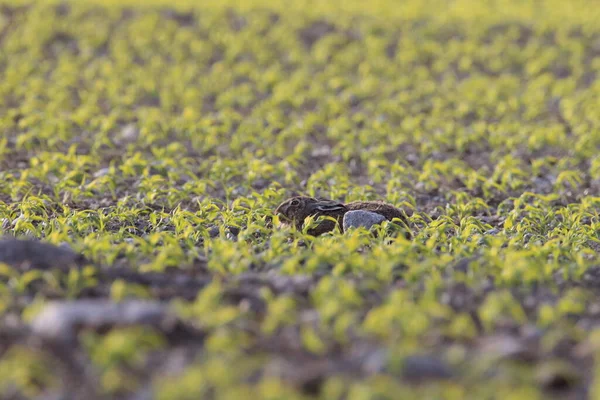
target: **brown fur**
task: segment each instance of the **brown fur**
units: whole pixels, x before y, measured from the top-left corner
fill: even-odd
[[[337,224],[343,232],[342,222],[344,214],[349,211],[354,210],[362,210],[374,212],[383,216],[390,221],[394,218],[398,218],[404,220],[405,216],[401,210],[387,203],[376,201],[356,201],[345,204],[340,202],[303,196],[295,196],[281,203],[274,212],[281,217],[282,222],[295,225],[297,229],[301,230],[307,217],[312,216],[316,218],[320,216],[328,216],[337,220]],[[335,229],[336,223],[330,220],[324,220],[316,227],[307,232],[315,237]]]

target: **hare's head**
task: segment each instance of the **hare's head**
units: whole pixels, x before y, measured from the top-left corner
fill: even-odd
[[[305,196],[295,196],[284,201],[276,208],[275,213],[280,216],[283,223],[290,223],[294,221],[302,222],[305,218],[311,214],[309,210],[311,209],[314,204],[318,202],[318,200],[314,198]]]
[[[278,214],[284,223],[291,223],[295,221],[300,224],[309,216],[327,215],[329,213],[342,211],[346,211],[344,204],[336,201],[315,198],[304,196],[295,196],[281,203],[274,212]]]

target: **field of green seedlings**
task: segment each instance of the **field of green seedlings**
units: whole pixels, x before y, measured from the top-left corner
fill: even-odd
[[[592,0],[472,0],[222,1],[160,0],[0,1],[0,236],[35,239],[61,247],[0,244],[0,399],[325,399],[600,399],[600,7]],[[298,193],[341,201],[384,200],[411,212],[405,228],[386,222],[376,228],[336,231],[317,237],[281,224],[273,210],[284,200]]]

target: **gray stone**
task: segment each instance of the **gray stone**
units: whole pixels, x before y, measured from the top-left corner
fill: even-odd
[[[74,301],[55,302],[49,303],[33,320],[31,326],[33,332],[40,336],[54,339],[73,340],[80,329],[89,329],[93,330],[142,324],[148,326],[159,328],[171,325],[176,322],[176,318],[168,312],[167,307],[163,304],[150,301],[134,300],[117,303],[106,300],[78,300]]]
[[[363,227],[369,229],[373,226],[382,222],[386,220],[386,218],[380,214],[368,211],[360,210],[353,210],[345,213],[343,220],[343,227],[344,231],[354,228]]]

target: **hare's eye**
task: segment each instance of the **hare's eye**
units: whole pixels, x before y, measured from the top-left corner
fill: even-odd
[[[298,206],[300,204],[299,200],[292,200],[291,205],[294,206]]]

